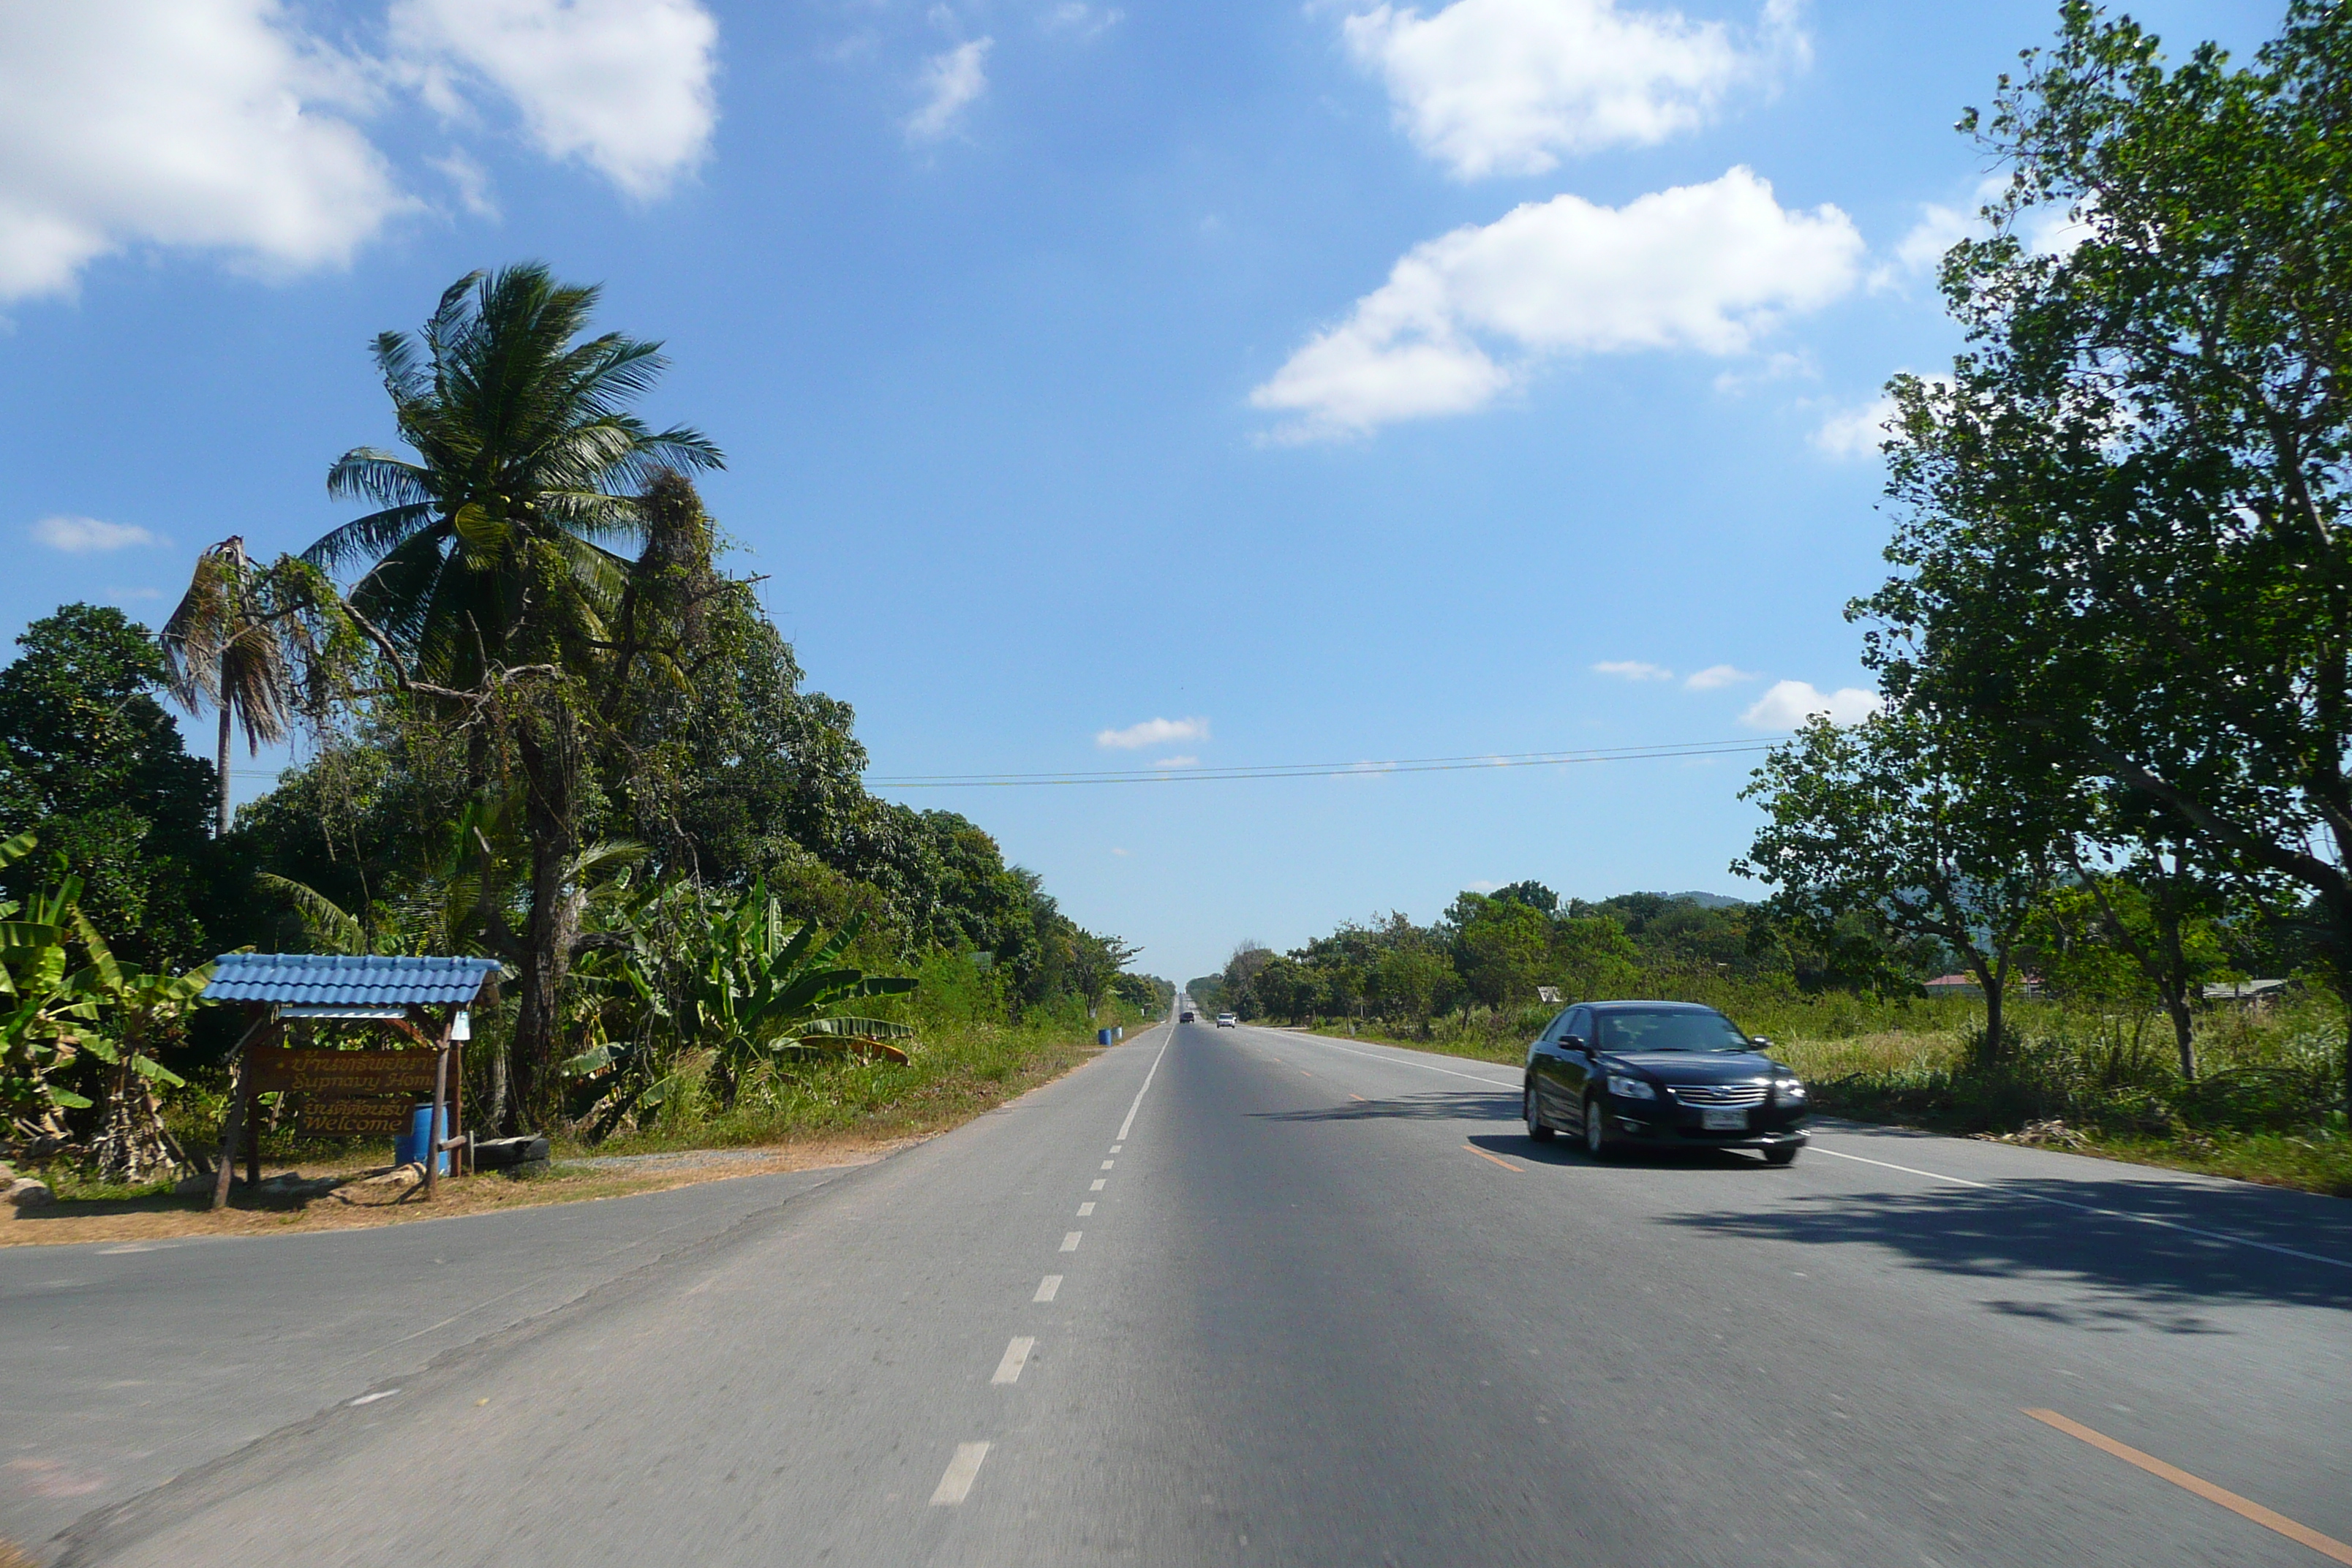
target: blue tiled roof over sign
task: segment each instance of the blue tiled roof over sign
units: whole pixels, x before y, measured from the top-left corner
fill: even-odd
[[[474,1002],[486,978],[499,967],[494,960],[468,957],[415,957],[231,953],[220,955],[204,994],[212,1001],[271,1003],[305,1007],[394,1008],[409,1005],[468,1005]]]

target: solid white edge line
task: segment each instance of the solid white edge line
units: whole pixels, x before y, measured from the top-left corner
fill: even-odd
[[[992,1386],[1015,1384],[1035,1342],[1034,1337],[1013,1337],[1010,1342],[991,1379]]]
[[[1818,1133],[1811,1148],[1818,1153],[1907,1173],[1930,1180],[2000,1192],[2005,1195],[2046,1204],[2103,1217],[2134,1222],[2347,1269],[2352,1269],[2352,1262],[2230,1234],[2207,1230],[2155,1216],[2119,1211],[2020,1190],[2011,1186],[1926,1171],[1830,1149],[1818,1142]]]
[[[953,1456],[929,1500],[931,1506],[961,1504],[967,1497],[991,1446],[987,1441],[959,1444]]]
[[[1122,1142],[1126,1141],[1142,1100],[1156,1075],[1157,1068],[1172,1042],[1173,1033],[1172,1029],[1158,1053],[1122,1123],[1115,1142]]]
[[[1060,1275],[1047,1275],[1043,1278],[1033,1298],[1033,1303],[1047,1303],[1055,1300],[1064,1278]]]

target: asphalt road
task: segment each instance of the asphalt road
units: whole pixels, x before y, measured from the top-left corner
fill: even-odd
[[[0,1475],[107,1474],[78,1523],[0,1500],[0,1534],[38,1515],[43,1560],[131,1564],[1154,1563],[2002,1564],[2325,1563],[2287,1531],[2351,1541],[2352,1205],[2039,1152],[1859,1129],[1829,1131],[1788,1171],[1732,1155],[1601,1164],[1523,1136],[1512,1068],[1281,1032],[1163,1026],[949,1136],[797,1191],[752,1192],[751,1181],[339,1238],[340,1279],[304,1257],[330,1237],[211,1244],[122,1257],[73,1247],[0,1258]],[[388,1350],[373,1313],[339,1367],[337,1314],[383,1279],[368,1248],[479,1232],[434,1299],[466,1304],[465,1275],[559,1273],[431,1354]],[[168,1461],[91,1451],[90,1436],[136,1436],[119,1409],[74,1438],[107,1371],[133,1381],[162,1366],[181,1414],[209,1412],[213,1448],[183,1431]],[[18,1328],[40,1269],[78,1279],[81,1304],[45,1329]],[[246,1313],[311,1328],[286,1388]],[[658,1200],[686,1229],[637,1245],[626,1268],[580,1260],[656,1227],[631,1216]],[[209,1333],[236,1362],[201,1395],[185,1388],[191,1345]],[[56,1359],[28,1355],[46,1332],[80,1346]]]

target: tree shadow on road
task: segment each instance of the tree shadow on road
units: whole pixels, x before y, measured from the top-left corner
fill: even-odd
[[[1520,1100],[1517,1092],[1433,1091],[1376,1100],[1356,1100],[1331,1107],[1293,1111],[1253,1113],[1257,1120],[1279,1122],[1339,1122],[1390,1121],[1515,1121],[1520,1113]]]
[[[1990,1310],[2098,1331],[2120,1331],[2135,1324],[2176,1332],[2222,1332],[2188,1310],[2200,1305],[2269,1304],[2352,1310],[2352,1268],[2262,1250],[2221,1238],[2275,1228],[2276,1215],[2251,1214],[2264,1195],[2259,1189],[2244,1196],[2173,1183],[2115,1178],[2084,1181],[2027,1178],[1975,1187],[1939,1185],[1925,1191],[1795,1194],[1775,1209],[1661,1216],[1661,1223],[1723,1237],[1878,1248],[1922,1270],[1994,1280],[2060,1284],[2093,1293],[2091,1302],[1998,1296],[1984,1302]],[[2302,1238],[2303,1249],[2326,1256],[2338,1252],[2322,1234]],[[2207,1235],[2144,1222],[2161,1219]],[[2118,1211],[2115,1216],[2084,1212],[2085,1208]]]

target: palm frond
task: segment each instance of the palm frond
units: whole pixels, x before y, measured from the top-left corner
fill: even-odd
[[[364,955],[369,949],[362,923],[331,900],[306,884],[268,872],[257,873],[256,881],[262,889],[279,894],[294,906],[310,940],[326,952],[350,955]]]
[[[304,551],[300,558],[312,565],[331,570],[362,559],[380,556],[409,540],[435,521],[435,507],[429,502],[412,502],[390,507],[336,527]]]

